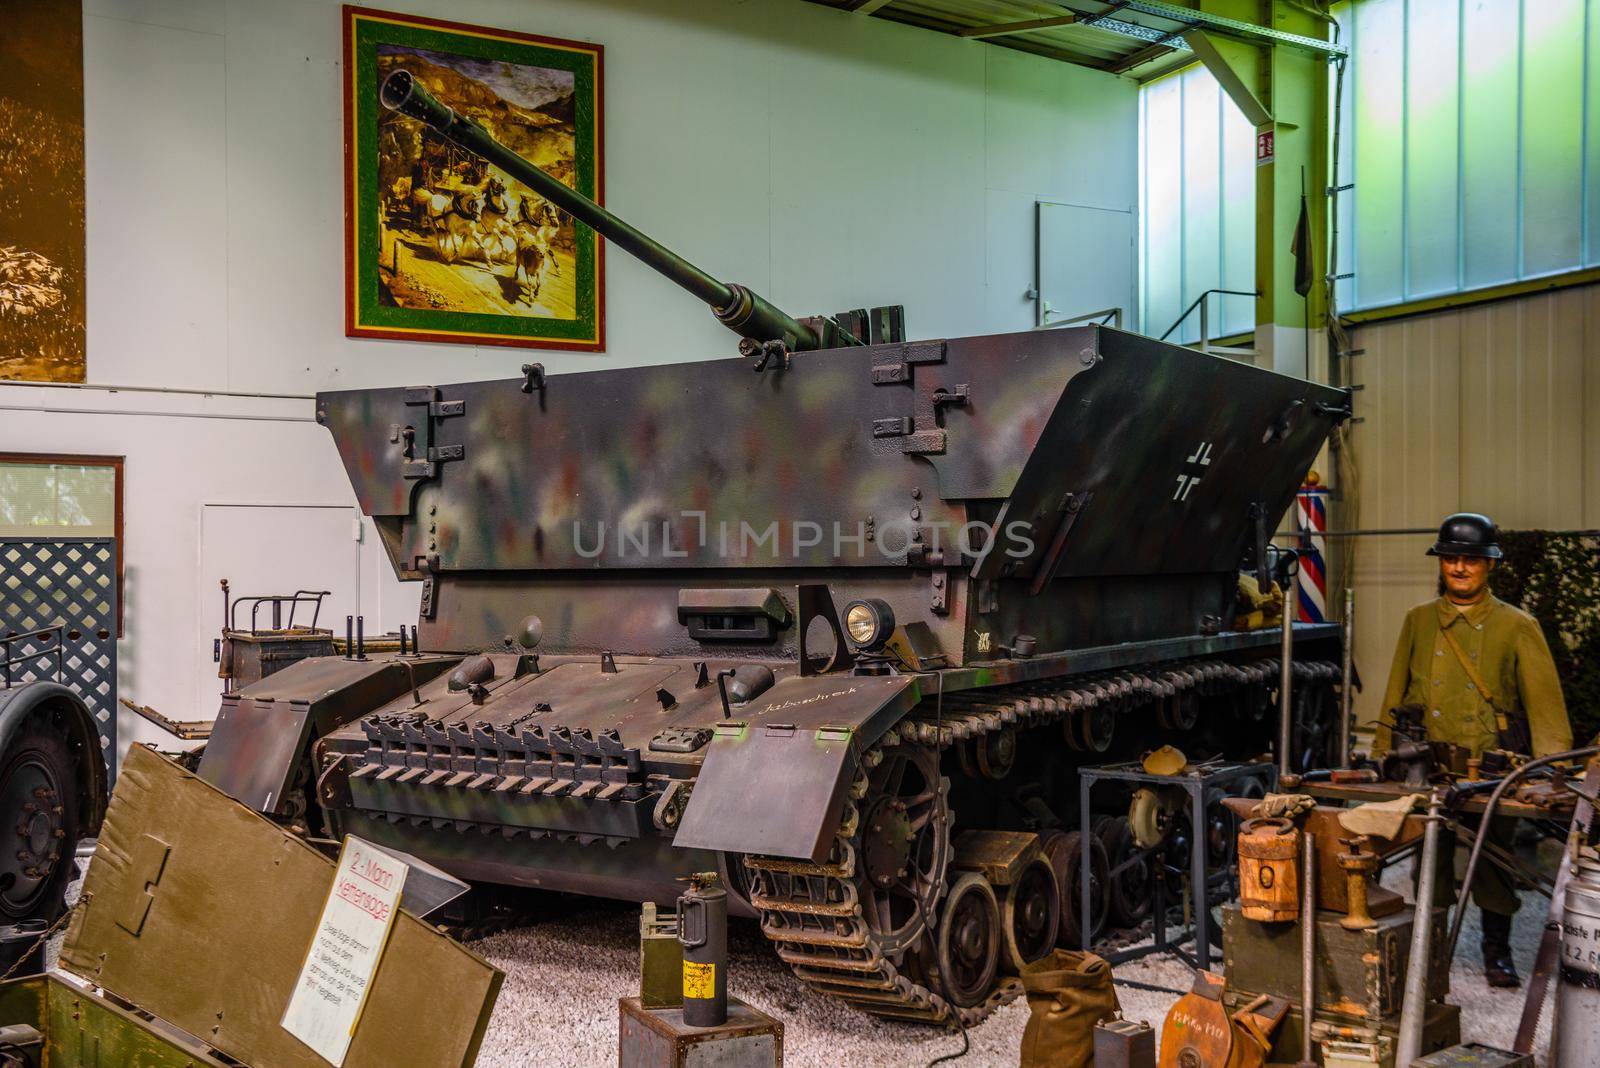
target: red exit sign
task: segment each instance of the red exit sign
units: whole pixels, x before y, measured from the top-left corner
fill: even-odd
[[[1256,162],[1258,166],[1274,163],[1275,149],[1275,130],[1269,129],[1256,133]]]

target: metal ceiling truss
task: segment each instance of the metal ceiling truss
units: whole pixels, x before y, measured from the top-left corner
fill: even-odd
[[[1341,45],[1159,0],[1102,0],[1094,11],[1078,3],[1052,3],[1063,14],[1017,21],[964,27],[951,26],[901,6],[894,10],[896,20],[938,28],[964,38],[989,40],[1066,26],[1092,28],[1143,43],[1146,47],[1116,60],[1095,62],[1084,57],[1071,60],[1120,74],[1175,52],[1193,52],[1184,35],[1200,30],[1257,42],[1284,45],[1329,58],[1344,57],[1348,50]],[[853,0],[848,9],[860,14],[873,14],[890,5],[894,0]],[[1117,16],[1142,15],[1175,23],[1175,28],[1164,29]]]
[[[1273,29],[1268,27],[1155,0],[1129,0],[1123,3],[1108,5],[1117,9],[1144,14],[1185,24],[1183,29],[1210,29],[1220,33],[1287,45],[1328,57],[1345,57],[1349,51],[1342,45]]]
[[[1089,26],[1177,51],[1189,50],[1180,35],[1193,30],[1210,30],[1221,34],[1270,43],[1283,44],[1330,58],[1347,56],[1348,50],[1341,45],[1274,29],[1269,27],[1156,0],[1122,0],[1103,4],[1104,10],[1097,14],[1086,12],[1072,3],[1055,5],[1079,14],[1078,25]],[[1121,13],[1141,14],[1179,23],[1176,29],[1168,31],[1112,17]]]

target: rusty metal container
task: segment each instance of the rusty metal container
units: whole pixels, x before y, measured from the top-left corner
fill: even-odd
[[[1119,1019],[1101,1021],[1096,1025],[1093,1034],[1093,1053],[1092,1064],[1097,1068],[1156,1068],[1157,1047],[1155,1031],[1147,1022]]]
[[[1240,911],[1245,918],[1262,922],[1283,922],[1296,920],[1300,914],[1299,851],[1301,833],[1291,820],[1273,817],[1247,820],[1239,829],[1237,846],[1240,886]]]
[[[684,1022],[681,1009],[645,1010],[635,997],[620,1000],[619,1068],[714,1068],[720,1066],[743,1068],[781,1068],[783,1061],[783,1024],[736,998],[729,997],[726,1022],[712,1027],[694,1027]]]
[[[1325,1010],[1352,1019],[1375,1021],[1400,1013],[1412,930],[1412,910],[1408,909],[1379,918],[1371,928],[1352,930],[1340,924],[1341,914],[1323,909],[1317,913],[1316,1001],[1319,1013]],[[1229,988],[1269,994],[1298,1002],[1301,997],[1302,938],[1299,924],[1264,924],[1244,918],[1242,905],[1223,906],[1224,972]],[[1430,969],[1430,1001],[1442,1001],[1448,993],[1448,968],[1444,963],[1445,910],[1437,909],[1434,914],[1433,965]]]
[[[1552,1043],[1561,1064],[1591,1064],[1600,1062],[1600,869],[1590,856],[1582,856],[1574,867],[1572,880],[1566,885],[1562,929],[1561,961],[1556,996],[1556,1013]]]
[[[336,650],[332,631],[298,628],[293,630],[231,631],[225,633],[219,655],[225,662],[219,673],[231,689],[239,689],[257,682],[295,663],[308,658],[332,656]]]

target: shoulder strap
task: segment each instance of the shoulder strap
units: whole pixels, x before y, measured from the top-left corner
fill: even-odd
[[[1456,640],[1449,627],[1441,627],[1440,632],[1463,669],[1487,702],[1494,708],[1495,702],[1493,693],[1483,680],[1460,645]]]

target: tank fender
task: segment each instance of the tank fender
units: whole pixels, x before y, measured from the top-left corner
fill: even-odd
[[[105,811],[109,790],[108,755],[104,753],[94,716],[77,693],[60,683],[40,680],[0,690],[0,756],[7,752],[23,724],[36,714],[49,716],[64,733],[79,776],[81,832],[85,837],[97,836]]]
[[[793,676],[783,679],[747,707],[744,715],[717,726],[674,840],[676,846],[824,861],[837,831],[847,789],[866,750],[921,699],[921,676],[890,676]]]

